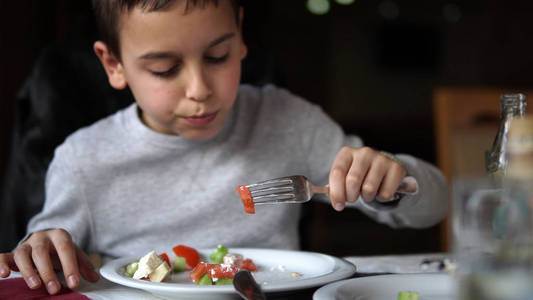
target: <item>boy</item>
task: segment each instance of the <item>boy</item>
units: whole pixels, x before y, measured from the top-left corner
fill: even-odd
[[[393,157],[363,146],[359,137],[348,136],[317,107],[285,91],[272,86],[257,88],[239,84],[242,60],[248,52],[241,36],[243,13],[235,1],[227,0],[129,0],[93,0],[104,40],[95,42],[94,48],[114,89],[130,88],[137,103],[73,134],[57,150],[47,173],[45,205],[42,212],[33,218],[28,226],[28,235],[12,253],[0,254],[0,277],[8,277],[10,270],[19,270],[31,289],[44,284],[50,294],[58,293],[60,285],[52,267],[62,268],[69,288],[76,288],[81,276],[93,282],[98,279],[83,251],[96,252],[115,257],[136,254],[149,250],[164,250],[178,243],[206,249],[221,243],[231,247],[298,248],[297,229],[300,205],[258,206],[256,215],[246,215],[235,191],[237,185],[293,174],[303,174],[316,184],[330,184],[331,206],[340,211],[347,205],[357,207],[376,220],[397,227],[424,227],[436,224],[446,214],[446,184],[441,173],[432,166],[407,155]],[[406,173],[414,176],[419,182],[419,193],[388,204]]]

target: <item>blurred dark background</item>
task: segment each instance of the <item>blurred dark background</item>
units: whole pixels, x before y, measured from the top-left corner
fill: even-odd
[[[244,35],[250,49],[243,75],[250,82],[259,83],[274,82],[320,105],[350,133],[359,135],[370,146],[392,152],[410,153],[435,164],[435,148],[432,103],[432,91],[438,86],[492,86],[525,89],[533,87],[530,75],[533,64],[533,2],[526,0],[499,1],[495,0],[356,0],[352,5],[341,5],[332,0],[330,11],[323,15],[312,14],[306,7],[306,0],[249,0],[244,2],[245,10]],[[12,141],[15,97],[44,48],[52,45],[68,48],[73,44],[90,46],[97,37],[89,0],[0,1],[0,123],[0,176],[4,176]],[[340,255],[355,255],[441,251],[440,226],[422,230],[394,230],[374,223],[353,209],[336,214],[329,206],[314,203],[307,208],[302,229],[304,249]],[[4,243],[1,250],[6,251],[11,246]]]

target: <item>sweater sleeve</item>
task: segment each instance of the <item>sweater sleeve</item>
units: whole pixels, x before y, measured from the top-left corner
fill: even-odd
[[[374,202],[367,203],[360,199],[354,205],[366,214],[381,223],[387,224],[395,228],[409,227],[414,228],[425,228],[436,224],[446,217],[448,210],[448,187],[445,179],[442,173],[437,168],[430,164],[414,157],[403,154],[397,154],[396,156],[407,170],[407,174],[412,176],[417,180],[419,187],[418,194],[410,196],[406,195],[394,206],[386,206],[374,201]]]
[[[398,154],[397,158],[406,169],[408,174],[416,178],[419,186],[419,192],[415,195],[405,196],[395,205],[383,205],[376,201],[367,203],[360,198],[354,203],[347,203],[346,208],[355,207],[376,221],[397,228],[407,227],[416,228],[422,228],[434,225],[444,219],[448,210],[448,186],[442,173],[434,166],[410,155]],[[310,178],[313,183],[322,185],[327,184],[331,166],[336,155],[342,146],[357,147],[363,147],[363,142],[358,136],[345,134],[340,127],[317,106],[313,106],[308,110],[308,114],[303,122],[307,122],[306,127],[311,128],[313,133],[303,144],[307,145],[309,170]],[[329,204],[330,200],[326,197],[317,197],[317,199]]]
[[[81,172],[75,167],[76,155],[66,143],[56,149],[54,157],[47,171],[45,185],[45,202],[42,211],[32,218],[28,224],[27,233],[22,242],[31,234],[35,232],[50,229],[62,228],[69,232],[75,244],[81,248],[87,250],[88,243],[90,235],[91,221],[84,192],[83,185],[84,180]]]

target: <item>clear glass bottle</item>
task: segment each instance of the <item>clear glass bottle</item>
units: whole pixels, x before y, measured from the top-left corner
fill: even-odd
[[[506,138],[506,164],[505,175],[502,179],[502,201],[492,210],[490,218],[482,219],[482,223],[490,226],[495,234],[489,235],[494,238],[494,251],[479,260],[470,271],[462,274],[459,287],[459,300],[466,300],[480,299],[485,300],[516,300],[531,299],[533,294],[533,224],[532,220],[533,194],[533,118],[525,116],[524,118],[515,118],[509,125]]]
[[[506,173],[503,182],[503,187],[507,197],[507,204],[502,214],[506,227],[505,238],[498,254],[498,264],[503,272],[501,278],[508,277],[512,278],[512,274],[519,274],[521,279],[512,281],[508,278],[510,289],[522,291],[521,296],[512,299],[529,299],[533,293],[533,178],[533,119],[530,115],[523,118],[512,120],[508,134],[506,150],[507,162]]]
[[[507,164],[505,177],[503,181],[503,186],[509,196],[509,202],[516,206],[516,212],[515,216],[509,218],[513,220],[515,232],[519,232],[528,239],[533,238],[532,208],[533,206],[533,117],[523,117],[525,118],[512,120],[508,134],[506,150]]]
[[[525,95],[521,93],[517,93],[513,94],[502,94],[500,104],[500,119],[499,128],[491,149],[486,152],[485,160],[486,170],[488,175],[497,182],[501,183],[502,179],[505,174],[505,170],[507,165],[506,147],[507,141],[507,136],[512,120],[518,118],[522,118],[524,117],[527,104]]]

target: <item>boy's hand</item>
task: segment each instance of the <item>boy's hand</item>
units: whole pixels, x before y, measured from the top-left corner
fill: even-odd
[[[330,171],[329,180],[329,196],[332,202],[332,206],[339,211],[343,209],[346,201],[351,202],[355,202],[358,198],[360,194],[367,203],[375,199],[382,202],[391,201],[402,180],[406,175],[406,170],[397,162],[392,160],[386,156],[368,147],[357,148],[343,147],[336,156]]]
[[[49,294],[55,294],[60,291],[61,287],[60,282],[57,277],[55,270],[62,268],[68,287],[72,289],[78,287],[80,280],[80,274],[86,279],[92,282],[98,281],[99,275],[94,270],[88,256],[73,243],[70,234],[62,229],[53,229],[34,233],[11,253],[4,253],[0,254],[0,277],[4,278],[8,277],[11,271],[20,272],[27,284],[32,289],[39,288],[43,283]]]

